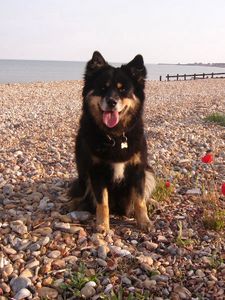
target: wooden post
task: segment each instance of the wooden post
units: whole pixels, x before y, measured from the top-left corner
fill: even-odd
[[[177,82],[179,79],[179,74],[177,74]]]
[[[196,74],[194,74],[194,81],[196,78]]]
[[[186,80],[186,74],[184,74],[184,80]]]
[[[203,73],[203,80],[205,77],[205,73]]]
[[[169,74],[167,74],[166,79],[167,77],[167,81],[169,81]]]
[[[214,73],[212,71],[212,75],[211,78],[215,77],[214,76]]]
[[[161,74],[159,80],[162,81],[162,77]]]

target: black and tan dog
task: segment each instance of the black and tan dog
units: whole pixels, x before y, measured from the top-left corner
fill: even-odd
[[[80,127],[76,139],[76,146],[75,150],[78,175],[78,179],[73,182],[70,193],[78,210],[88,210],[96,213],[97,231],[104,232],[109,230],[109,213],[129,216],[134,214],[138,224],[142,229],[149,230],[151,223],[148,216],[146,203],[155,185],[154,175],[148,170],[147,159],[147,149],[143,126],[142,114],[145,95],[144,91],[146,72],[142,56],[138,55],[129,63],[118,68],[113,67],[106,62],[100,53],[95,51],[91,60],[87,63],[84,80],[83,97],[83,110],[80,122]]]

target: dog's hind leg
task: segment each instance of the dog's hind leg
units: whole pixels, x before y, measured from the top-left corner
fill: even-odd
[[[70,210],[88,211],[92,212],[94,211],[93,198],[93,197],[90,190],[90,182],[89,180],[83,181],[84,180],[75,179],[72,183],[69,190],[68,195],[71,200]]]

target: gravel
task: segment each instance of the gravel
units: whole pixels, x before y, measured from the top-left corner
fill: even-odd
[[[68,199],[66,195],[68,184],[76,174],[74,159],[74,139],[79,123],[79,119],[82,103],[81,99],[82,81],[72,81],[25,84],[0,84],[0,91],[0,245],[0,300],[13,298],[18,299],[78,299],[82,296],[87,299],[98,300],[104,293],[110,296],[114,293],[118,294],[122,287],[124,300],[131,294],[136,299],[142,295],[147,299],[225,299],[225,243],[224,232],[206,229],[203,224],[201,203],[204,190],[210,191],[225,181],[225,142],[224,127],[203,121],[204,117],[213,112],[225,112],[225,79],[220,79],[181,82],[146,82],[146,101],[144,118],[149,155],[149,161],[157,176],[169,181],[174,185],[174,191],[171,197],[152,210],[151,218],[154,224],[152,231],[147,234],[137,229],[134,219],[111,217],[111,232],[106,236],[93,232],[94,217],[86,212],[74,212],[67,214]],[[214,158],[214,163],[209,165],[203,164],[200,158],[211,148]],[[221,194],[217,200],[217,205],[225,209],[225,199]],[[82,279],[81,285],[71,279],[79,275]],[[179,229],[182,228],[182,236],[179,240]],[[75,291],[77,296],[73,296],[71,289]]]

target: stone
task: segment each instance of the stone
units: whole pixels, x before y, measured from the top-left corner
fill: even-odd
[[[189,195],[201,195],[202,193],[200,189],[201,188],[192,188],[194,189],[190,189],[186,191],[186,194]]]
[[[100,258],[97,258],[96,260],[99,265],[103,267],[106,267],[107,266],[107,262],[104,260]]]
[[[22,289],[18,291],[14,297],[15,300],[19,300],[24,299],[31,296],[31,292],[27,289],[26,288],[22,288]]]
[[[41,237],[37,242],[40,246],[44,246],[48,244],[50,242],[50,238],[47,236],[43,237]]]
[[[98,257],[104,260],[107,258],[108,247],[106,245],[102,245],[98,247],[98,252],[97,250],[98,254]]]
[[[54,299],[58,297],[58,291],[55,289],[48,287],[43,287],[39,289],[38,288],[37,292],[40,298],[45,298]]]
[[[151,290],[152,288],[156,286],[156,280],[152,280],[146,279],[143,283],[144,288]]]
[[[35,244],[31,244],[29,247],[29,250],[32,252],[39,250],[41,247],[39,243],[33,243]]]
[[[85,285],[81,290],[80,292],[81,296],[85,298],[86,299],[88,299],[95,295],[96,291],[95,290],[92,286],[87,286]]]
[[[211,257],[204,256],[202,257],[201,258],[202,262],[203,262],[210,265],[212,261]]]
[[[49,198],[48,197],[44,197],[44,198],[40,200],[39,207],[39,209],[44,210],[46,210],[48,208],[48,204]]]
[[[26,264],[26,268],[28,269],[32,269],[40,265],[40,261],[39,261],[35,259],[34,259],[30,261]]]
[[[8,246],[6,247],[2,246],[2,248],[3,248],[5,253],[9,255],[13,255],[17,254],[17,251],[14,249]]]
[[[34,236],[35,235],[37,235],[48,236],[52,234],[52,229],[49,227],[41,227],[36,229],[33,231]]]
[[[53,278],[49,276],[49,277],[44,278],[42,281],[42,285],[45,286],[50,286],[53,282]]]
[[[201,278],[205,277],[205,273],[200,269],[198,269],[195,274],[197,274],[195,275]]]
[[[15,220],[17,221],[12,221],[10,225],[10,226],[13,231],[22,235],[28,232],[27,227],[21,220]]]
[[[40,274],[48,274],[52,269],[51,262],[49,262],[45,264],[41,267],[40,271]]]
[[[50,252],[49,252],[47,256],[50,258],[51,258],[55,259],[61,256],[61,252],[58,250],[54,250]]]
[[[9,285],[4,282],[3,282],[1,283],[0,284],[0,288],[4,291],[2,292],[9,293],[10,293],[11,289]]]
[[[14,293],[16,293],[21,290],[21,289],[26,288],[31,285],[31,280],[29,278],[18,276],[20,277],[14,278],[10,281],[10,285]]]
[[[169,278],[168,276],[164,275],[153,275],[151,278],[151,280],[154,280],[158,282],[158,281],[161,282],[168,282]]]
[[[153,264],[153,259],[149,256],[141,255],[138,257],[137,258],[140,264],[141,268],[147,271],[151,271],[151,268]]]
[[[69,256],[68,256],[64,258],[65,262],[66,262],[73,265],[74,263],[75,265],[78,259],[76,256],[71,255]]]
[[[209,275],[209,279],[211,279],[213,281],[218,281],[217,277],[216,277],[212,274]]]
[[[53,261],[51,267],[52,265],[52,269],[57,270],[59,270],[65,268],[66,265],[65,260],[61,259],[57,259]]]
[[[86,283],[85,286],[89,286],[96,287],[97,286],[96,282],[92,281],[90,281]]]
[[[182,159],[178,162],[181,164],[185,164],[191,162],[190,159]]]
[[[106,244],[106,242],[104,240],[102,235],[98,233],[94,233],[90,238],[90,239],[94,244],[94,245],[98,246]]]
[[[151,251],[152,251],[158,248],[158,244],[153,242],[148,241],[144,241],[142,245],[147,249]]]
[[[110,246],[110,248],[111,252],[118,255],[122,257],[127,256],[131,256],[131,255],[130,251],[129,251],[125,249],[121,249],[121,247],[114,246]]]
[[[91,213],[87,211],[72,211],[74,212],[70,212],[68,215],[71,217],[72,217],[73,220],[78,221],[84,221],[88,220],[91,216]]]
[[[64,278],[58,278],[60,279],[56,279],[52,281],[52,285],[56,288],[60,288],[64,282]],[[56,299],[58,300],[60,298]]]
[[[69,231],[70,229],[70,224],[69,223],[59,222],[55,222],[54,227],[55,229],[65,231]]]
[[[43,194],[39,192],[34,192],[28,196],[27,199],[29,201],[40,202],[41,198],[42,200]]]
[[[139,243],[138,242],[137,240],[131,240],[131,244],[135,246]]]
[[[3,195],[7,197],[11,197],[13,195],[13,191],[14,189],[13,185],[9,184],[8,184],[4,186],[3,187],[2,191],[3,189]]]
[[[174,292],[179,295],[179,299],[184,299],[184,300],[188,299],[187,300],[191,298],[192,294],[188,289],[183,286],[177,285],[176,285],[174,289]]]
[[[130,279],[128,277],[124,276],[121,278],[122,283],[126,284],[127,285],[131,285],[132,283]]]
[[[162,242],[163,243],[167,242],[167,238],[166,237],[162,235],[158,235],[158,239],[157,237],[158,241],[158,242]]]
[[[113,285],[112,284],[108,284],[105,289],[104,292],[106,294],[107,294],[113,289]]]
[[[171,246],[167,247],[167,250],[169,254],[173,256],[177,255],[178,249],[179,248],[175,245],[169,245]]]
[[[20,277],[32,278],[33,276],[33,274],[31,270],[26,268],[27,269],[25,269],[21,272]]]
[[[73,234],[80,233],[78,232],[83,231],[83,228],[79,226],[71,224],[70,227],[69,231],[68,232]]]
[[[10,276],[13,272],[14,270],[12,264],[9,264],[5,266],[2,271],[3,276],[7,276],[6,277]]]

